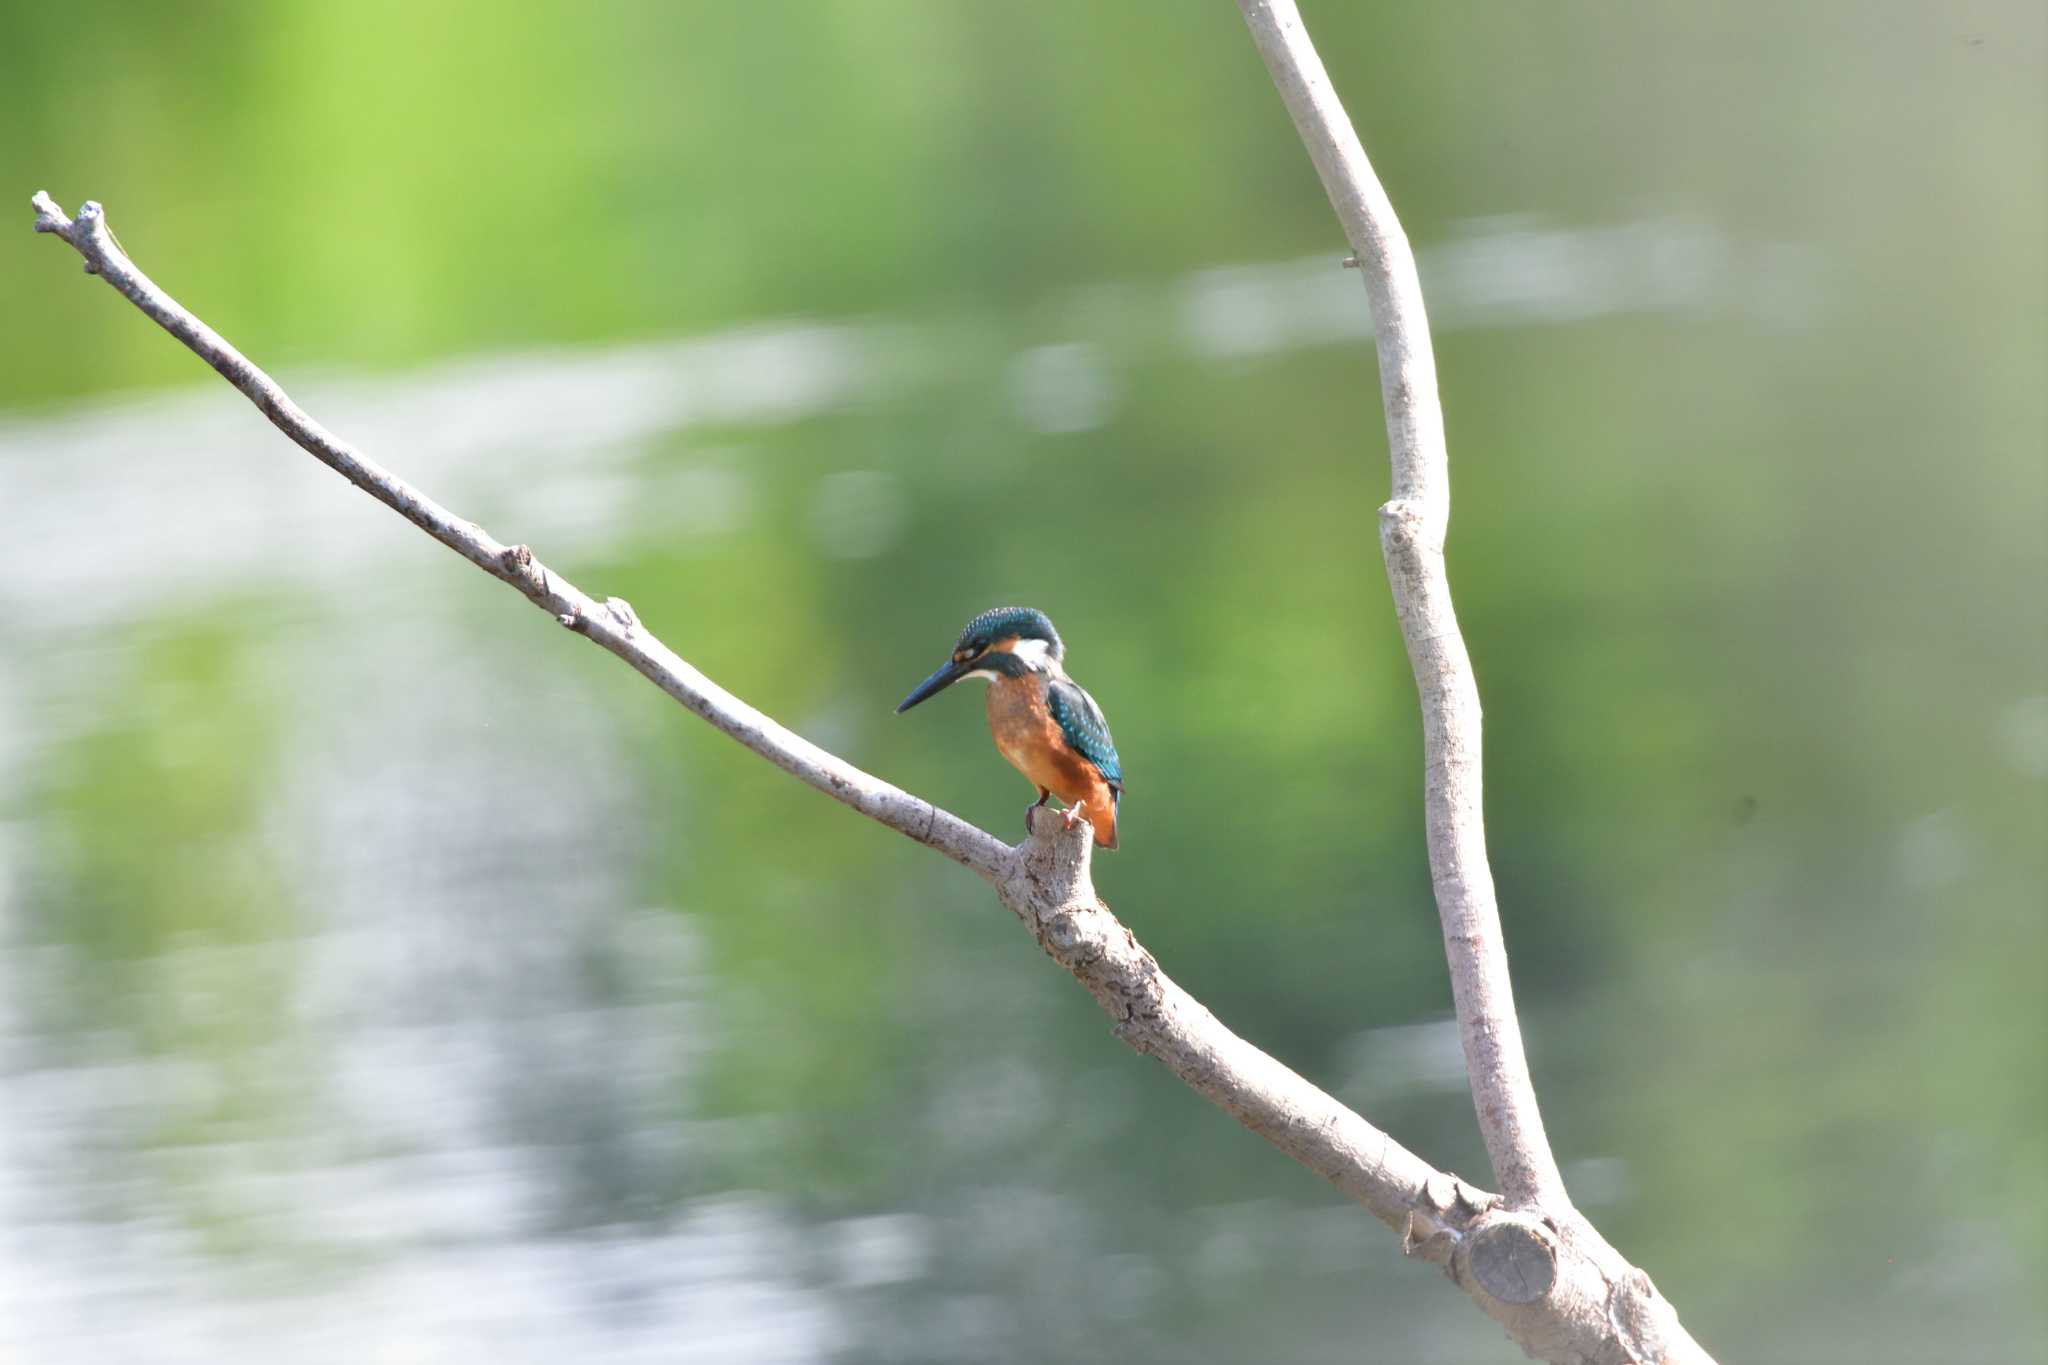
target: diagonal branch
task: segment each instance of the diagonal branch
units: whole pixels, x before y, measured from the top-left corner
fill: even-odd
[[[36,230],[60,236],[101,277],[236,386],[293,442],[478,567],[515,588],[570,629],[618,656],[695,714],[770,762],[870,818],[938,851],[983,876],[1049,955],[1085,986],[1115,1021],[1115,1034],[1136,1051],[1157,1057],[1190,1087],[1401,1233],[1405,1251],[1438,1265],[1525,1348],[1548,1359],[1612,1365],[1636,1361],[1705,1362],[1705,1356],[1667,1353],[1675,1320],[1642,1273],[1629,1267],[1567,1208],[1562,1220],[1514,1208],[1422,1160],[1352,1110],[1234,1033],[1170,979],[1095,894],[1090,875],[1093,836],[1087,827],[1035,836],[1014,848],[944,810],[873,777],[795,734],[711,681],[658,640],[619,597],[600,603],[545,567],[522,545],[506,546],[399,479],[312,420],[271,378],[143,274],[115,241],[99,204],[86,202],[75,219],[38,192]]]
[[[492,576],[515,587],[565,626],[625,660],[684,706],[765,759],[867,816],[954,859],[991,882],[1052,956],[1081,980],[1117,1020],[1117,1034],[1136,1049],[1159,1057],[1195,1089],[1397,1228],[1435,1234],[1452,1226],[1437,1216],[1444,1208],[1476,1213],[1494,1198],[1435,1170],[1354,1113],[1227,1029],[1172,981],[1095,896],[1089,874],[1093,837],[1086,827],[1010,847],[984,831],[855,767],[797,735],[712,682],[656,638],[619,597],[600,604],[518,545],[506,546],[378,465],[314,421],[273,379],[142,273],[115,240],[99,204],[87,201],[73,220],[45,194],[35,195],[36,231],[54,234],[78,250],[86,265],[241,390],[281,431],[323,463]]]
[[[624,599],[611,598],[601,605],[547,568],[522,545],[506,546],[381,467],[310,417],[271,377],[143,274],[120,248],[98,203],[87,201],[72,220],[44,193],[35,194],[36,231],[55,234],[79,251],[88,273],[97,274],[240,390],[280,431],[324,464],[484,571],[516,588],[563,624],[624,660],[688,709],[759,755],[843,803],[993,880],[999,874],[1008,850],[1001,842],[961,819],[860,770],[787,729],[711,681],[643,628]]]

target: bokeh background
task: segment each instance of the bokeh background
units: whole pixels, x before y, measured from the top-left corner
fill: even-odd
[[[10,1361],[1513,1361],[1520,1354],[1376,1224],[1110,1038],[1104,1017],[967,874],[775,773],[322,470],[30,224],[29,193],[100,199],[141,264],[378,459],[641,618],[717,680],[865,767],[1013,838],[1030,791],[989,748],[975,696],[890,714],[974,611],[1015,600],[1050,611],[1127,755],[1124,851],[1099,863],[1101,889],[1176,977],[1233,1025],[1437,1161],[1483,1182],[1422,851],[1417,714],[1373,532],[1387,477],[1363,300],[1329,209],[1230,4],[0,4],[0,180],[16,214],[0,248],[0,1357]],[[1325,57],[1422,254],[1454,457],[1453,577],[1487,706],[1491,847],[1539,1090],[1575,1195],[1728,1362],[2042,1361],[2048,1259],[2043,899],[2048,767],[2044,18],[2035,4],[1309,5]]]

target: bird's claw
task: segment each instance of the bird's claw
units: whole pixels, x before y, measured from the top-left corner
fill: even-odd
[[[1026,808],[1025,819],[1027,833],[1035,835],[1035,816],[1042,811],[1057,814],[1061,821],[1061,829],[1069,831],[1086,820],[1085,801],[1059,810],[1052,810],[1042,801]]]

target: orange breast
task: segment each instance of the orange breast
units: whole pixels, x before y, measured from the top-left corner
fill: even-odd
[[[1020,677],[998,677],[988,685],[987,714],[995,745],[1005,758],[1039,788],[1051,791],[1069,806],[1084,805],[1099,844],[1115,849],[1117,801],[1097,768],[1069,746],[1046,704],[1045,679],[1034,674]]]

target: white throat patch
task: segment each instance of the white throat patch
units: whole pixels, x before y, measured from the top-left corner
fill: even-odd
[[[1012,648],[1012,652],[1035,670],[1044,670],[1049,667],[1051,646],[1049,642],[1041,639],[1019,638]]]

